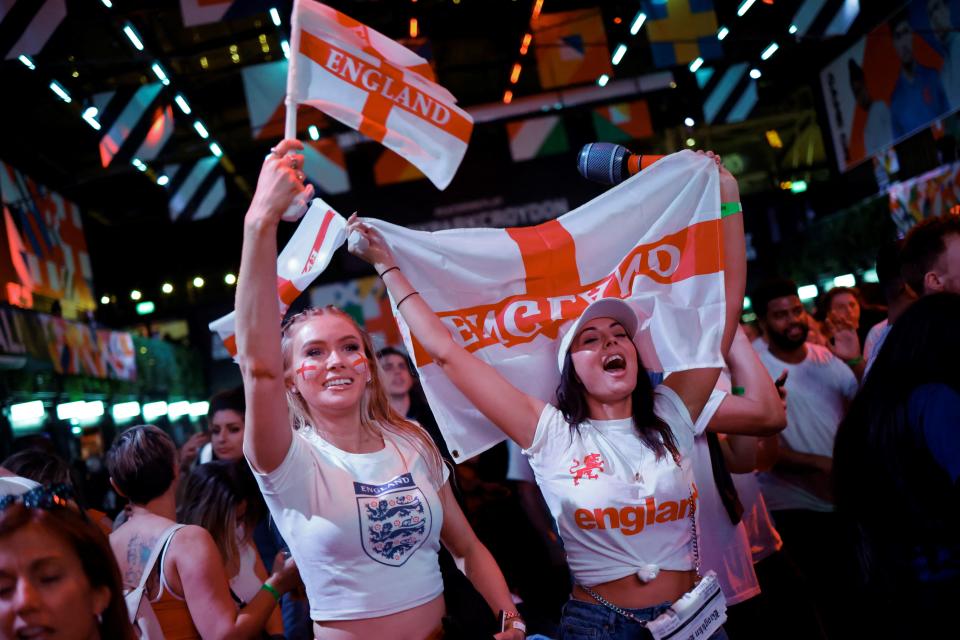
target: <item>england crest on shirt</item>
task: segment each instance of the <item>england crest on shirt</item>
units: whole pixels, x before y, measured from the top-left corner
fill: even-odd
[[[401,566],[409,559],[428,537],[431,531],[432,520],[430,507],[421,489],[417,487],[410,473],[405,473],[384,484],[376,485],[354,482],[360,524],[361,540],[364,551],[375,561],[392,566]]]

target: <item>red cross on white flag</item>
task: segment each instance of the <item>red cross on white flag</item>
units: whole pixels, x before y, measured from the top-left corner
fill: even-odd
[[[452,179],[465,153],[473,125],[472,116],[456,106],[454,96],[432,80],[429,64],[411,51],[368,27],[329,7],[311,0],[295,0],[292,19],[291,55],[286,98],[293,103],[310,105],[394,151],[418,168],[440,189],[445,188]]]

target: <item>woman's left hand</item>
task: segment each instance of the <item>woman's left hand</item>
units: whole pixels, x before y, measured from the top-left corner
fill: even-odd
[[[355,212],[347,221],[347,234],[358,233],[365,240],[366,244],[358,244],[348,249],[352,254],[370,263],[380,273],[397,265],[390,249],[383,237],[377,230],[362,222]]]
[[[505,631],[501,632],[494,635],[495,640],[524,640],[526,636],[523,632],[516,629],[512,629]]]
[[[740,202],[739,188],[737,181],[730,171],[723,165],[721,156],[712,151],[697,150],[697,154],[704,155],[714,160],[718,167],[720,172],[720,182],[721,202]]]

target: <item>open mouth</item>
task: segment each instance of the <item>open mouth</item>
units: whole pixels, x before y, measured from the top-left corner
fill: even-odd
[[[342,388],[347,387],[353,384],[353,380],[348,378],[337,378],[326,381],[324,384],[324,388]]]
[[[603,371],[623,371],[626,367],[626,362],[623,356],[617,354],[613,354],[603,359],[602,364]]]

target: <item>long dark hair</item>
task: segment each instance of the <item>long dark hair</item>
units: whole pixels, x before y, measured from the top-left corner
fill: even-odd
[[[672,431],[654,412],[654,397],[652,385],[637,351],[638,372],[636,385],[631,395],[632,403],[632,411],[636,432],[641,441],[654,452],[658,461],[669,453],[678,463],[680,456]],[[556,391],[557,407],[573,430],[589,418],[589,407],[587,403],[587,390],[577,375],[572,360],[571,352],[569,350],[565,357],[559,385]]]
[[[934,558],[936,545],[954,535],[959,519],[954,508],[956,491],[947,472],[937,463],[925,441],[922,430],[910,425],[909,407],[912,394],[922,385],[943,384],[960,394],[960,294],[942,293],[926,297],[914,303],[893,325],[861,389],[839,427],[835,442],[833,470],[836,507],[848,528],[860,565],[861,578],[872,588],[888,591],[898,583],[896,562],[908,562],[907,558],[890,557],[890,550],[910,546],[927,550],[928,557]]]
[[[110,593],[109,605],[101,614],[100,637],[106,639],[135,640],[136,636],[129,619],[124,599],[120,572],[107,538],[101,530],[77,511],[70,507],[40,508],[28,508],[20,503],[13,503],[0,511],[0,540],[33,522],[40,525],[69,545],[80,560],[82,567],[91,587],[107,587]]]

